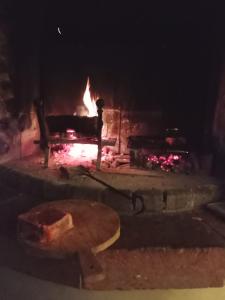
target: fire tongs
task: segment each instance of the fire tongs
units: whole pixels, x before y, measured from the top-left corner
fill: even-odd
[[[140,195],[135,192],[131,192],[131,195],[128,195],[128,194],[124,192],[119,190],[105,182],[100,179],[99,179],[92,175],[88,169],[82,166],[80,166],[76,168],[77,173],[81,174],[79,175],[84,175],[98,182],[108,188],[112,191],[126,198],[127,199],[131,200],[132,206],[132,210],[135,211],[134,215],[137,215],[145,211],[145,206],[143,196]],[[138,205],[138,201],[140,205],[140,208],[137,212],[136,209]]]

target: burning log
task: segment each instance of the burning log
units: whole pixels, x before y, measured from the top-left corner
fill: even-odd
[[[84,136],[88,136],[92,137],[97,135],[97,123],[98,117],[94,117],[67,115],[59,115],[55,116],[51,115],[52,116],[46,116],[46,121],[50,135],[57,132],[62,133],[66,133],[68,129],[73,129],[76,133],[81,135]]]
[[[45,159],[44,166],[48,167],[49,152],[49,148],[51,148],[51,144],[66,144],[71,143],[84,144],[95,144],[98,148],[97,161],[96,166],[98,170],[100,168],[102,147],[107,141],[102,141],[102,128],[103,124],[102,117],[104,102],[104,100],[100,99],[96,101],[98,116],[91,117],[83,116],[85,117],[70,115],[48,116],[44,117],[43,107],[41,106],[41,102],[37,103],[37,114],[39,123],[40,131],[40,141],[35,141],[35,143],[40,143],[41,148],[45,154]],[[67,135],[64,137],[60,137],[63,133]],[[76,132],[76,136],[70,137],[75,134]],[[109,140],[109,144],[113,143]],[[56,139],[56,132],[58,137]],[[69,128],[70,132],[67,132]]]
[[[48,167],[49,155],[51,152],[52,145],[66,145],[70,144],[71,151],[70,154],[75,154],[76,150],[82,148],[78,144],[88,144],[97,146],[97,151],[95,157],[97,156],[96,163],[96,169],[100,169],[102,154],[102,150],[103,146],[108,145],[114,146],[116,141],[114,138],[108,139],[102,139],[103,115],[104,100],[91,97],[90,85],[90,81],[88,77],[86,88],[83,97],[83,101],[86,108],[86,115],[52,115],[46,116],[44,110],[44,103],[40,99],[35,102],[40,130],[40,141],[34,141],[35,144],[39,144],[45,155],[44,162],[44,167]],[[76,149],[71,144],[77,144]]]

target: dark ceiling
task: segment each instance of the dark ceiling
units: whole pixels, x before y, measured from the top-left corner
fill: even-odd
[[[26,34],[31,36],[40,30],[42,35],[53,38],[55,33],[57,35],[57,27],[59,26],[64,36],[64,40],[71,41],[107,42],[149,42],[160,33],[160,41],[166,43],[172,33],[194,31],[200,32],[204,35],[210,35],[215,34],[223,28],[223,6],[217,1],[144,1],[143,0],[135,1],[120,0],[108,1],[103,0],[93,1],[88,0],[84,1],[80,0],[76,1],[42,0],[35,0],[31,1],[25,0],[20,1],[14,0],[5,0],[5,4],[9,17],[14,25],[14,28],[20,36]]]

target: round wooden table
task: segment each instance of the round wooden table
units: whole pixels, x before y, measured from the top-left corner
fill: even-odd
[[[35,213],[50,209],[56,209],[72,215],[74,227],[64,233],[58,238],[48,243],[41,243],[29,240],[23,238],[22,232],[18,231],[18,238],[25,246],[31,254],[47,257],[63,258],[65,257],[72,256],[78,252],[84,280],[88,280],[90,281],[103,279],[104,275],[102,269],[97,260],[95,254],[106,249],[114,243],[120,237],[120,220],[118,214],[111,208],[101,203],[84,200],[71,200],[56,201],[44,203],[32,209],[27,213]]]

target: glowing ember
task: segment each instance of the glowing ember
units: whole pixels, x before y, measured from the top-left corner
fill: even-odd
[[[148,157],[148,161],[150,161],[157,164],[159,163],[158,158],[156,155],[153,155]]]
[[[179,160],[181,158],[177,155],[173,155],[173,160]]]
[[[87,117],[91,117],[97,116],[97,109],[96,102],[97,98],[93,98],[91,97],[90,88],[90,81],[88,77],[86,87],[83,97],[83,100],[84,104],[86,107],[88,111]]]
[[[187,164],[187,163],[184,158],[180,155],[174,154],[169,154],[167,155],[159,155],[161,156],[153,155],[149,155],[149,157],[147,159],[148,162],[147,163],[148,168],[152,169],[156,169],[159,168],[162,170],[167,172],[172,171],[176,172],[177,171],[180,169],[183,169]]]
[[[88,167],[92,165],[92,161],[96,160],[98,150],[97,145],[93,144],[82,144],[76,143],[78,144],[57,144],[52,147],[52,154],[54,158],[55,163],[58,165],[78,165],[83,164]]]
[[[78,159],[82,157],[85,158],[92,160],[90,159],[96,159],[98,148],[96,144],[81,144],[77,143],[70,146],[68,153],[68,155],[74,158],[74,159]]]

